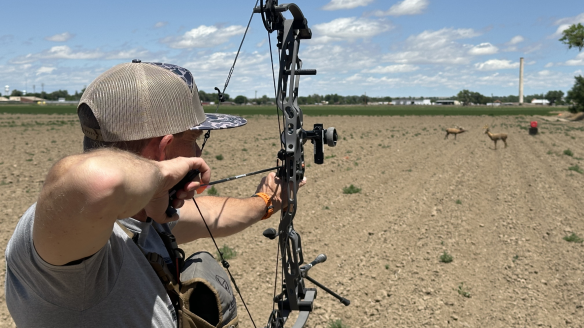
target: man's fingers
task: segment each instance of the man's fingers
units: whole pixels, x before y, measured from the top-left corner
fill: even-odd
[[[305,176],[302,180],[301,182],[300,180],[299,187],[299,188],[304,186],[307,182],[307,178]]]

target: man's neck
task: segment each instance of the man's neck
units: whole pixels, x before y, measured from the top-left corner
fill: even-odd
[[[134,219],[142,222],[146,222],[147,220],[147,216],[145,210],[142,210],[136,214],[131,217]]]

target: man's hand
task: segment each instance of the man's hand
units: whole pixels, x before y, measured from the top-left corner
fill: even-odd
[[[182,190],[178,190],[172,205],[175,209],[183,206],[185,199],[191,199],[195,194],[196,189],[202,184],[207,184],[210,180],[210,169],[203,159],[197,158],[178,157],[170,160],[156,162],[161,173],[160,182],[154,195],[148,204],[145,208],[146,214],[158,223],[166,223],[177,220],[179,217],[176,213],[171,217],[167,217],[165,212],[169,204],[169,195],[168,191],[174,186],[191,170],[195,169],[200,171],[200,177],[195,178],[195,180],[186,184]]]
[[[288,193],[287,195],[288,188],[285,187],[282,180],[277,177],[273,172],[267,176],[263,178],[257,188],[256,193],[264,193],[271,197],[272,203],[274,207],[274,213],[288,206],[287,199],[288,201]],[[306,184],[306,177],[298,184],[298,189]]]

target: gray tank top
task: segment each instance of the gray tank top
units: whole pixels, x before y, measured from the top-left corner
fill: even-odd
[[[142,253],[132,240],[116,225],[106,245],[94,255],[78,264],[66,266],[54,266],[44,261],[37,253],[33,246],[32,233],[36,204],[34,204],[22,216],[6,249],[6,276],[5,291],[7,306],[18,328],[35,327],[84,327],[88,328],[109,327],[176,327],[176,315],[169,298],[161,283]],[[139,243],[147,252],[156,252],[168,258],[168,254],[154,227],[169,231],[174,226],[160,225],[152,221],[142,222],[131,219],[121,220],[124,225],[135,233],[139,233]]]

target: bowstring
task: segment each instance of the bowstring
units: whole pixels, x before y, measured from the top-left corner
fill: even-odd
[[[279,134],[281,149],[283,149],[282,139],[281,141],[282,132],[280,120],[280,112],[277,103],[278,102],[277,95],[275,76],[274,70],[273,57],[270,32],[267,30],[268,41],[270,53],[271,67],[273,82],[274,91],[276,106],[276,110],[278,118],[277,118],[279,130]],[[274,282],[273,299],[275,301],[277,286],[278,277],[278,273],[280,254],[279,256],[280,250],[280,243],[278,240],[277,244],[276,261],[276,266]],[[275,310],[275,302],[272,302],[272,315]],[[283,210],[281,212],[280,221],[282,220],[282,216]],[[277,160],[278,167],[281,163]],[[283,282],[283,275],[281,278]],[[270,324],[268,321],[268,325]]]
[[[221,98],[222,98],[230,81],[239,55],[251,22],[254,14],[253,9],[249,20],[244,33],[232,65],[229,72],[221,94],[219,96],[215,112],[216,113],[218,112],[221,102]],[[209,129],[205,135],[204,141],[202,145],[201,151],[202,151],[207,141],[210,137],[210,131]],[[259,0],[256,1],[254,8],[258,6]],[[215,89],[219,90],[218,88]]]

